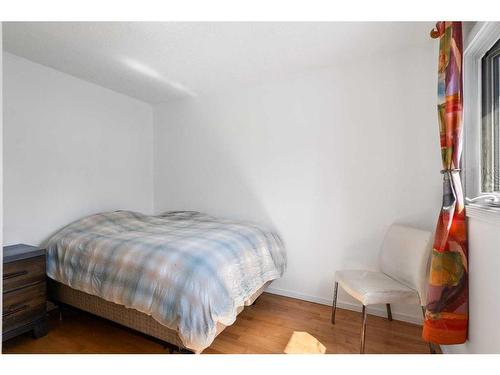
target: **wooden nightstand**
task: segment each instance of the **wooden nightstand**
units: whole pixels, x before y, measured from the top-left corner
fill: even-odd
[[[32,331],[35,338],[43,336],[47,333],[46,300],[46,293],[45,250],[30,245],[19,244],[3,248],[3,308],[2,341],[6,340],[25,332]]]

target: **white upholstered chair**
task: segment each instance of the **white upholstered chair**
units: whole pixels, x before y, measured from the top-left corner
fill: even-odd
[[[419,304],[423,308],[426,303],[426,290],[429,258],[432,245],[432,237],[430,232],[400,225],[392,225],[385,236],[379,258],[379,271],[357,270],[340,270],[335,273],[335,283],[331,322],[335,325],[335,317],[338,287],[339,285],[349,294],[362,303],[362,324],[360,353],[364,353],[367,314],[366,306],[376,304],[386,304],[388,319],[392,320],[390,303]]]

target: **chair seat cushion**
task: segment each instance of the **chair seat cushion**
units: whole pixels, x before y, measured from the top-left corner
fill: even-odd
[[[353,297],[358,300],[364,305],[395,303],[403,303],[420,304],[420,302],[417,291],[416,291],[380,272],[361,270],[343,270],[335,272],[335,279],[344,290]]]

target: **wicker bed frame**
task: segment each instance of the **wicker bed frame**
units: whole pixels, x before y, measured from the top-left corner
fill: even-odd
[[[176,331],[166,327],[158,322],[150,316],[137,310],[113,303],[96,296],[79,291],[58,282],[48,279],[48,292],[49,298],[56,303],[68,305],[96,315],[160,340],[165,343],[171,352],[176,349],[180,352],[192,352],[192,350],[185,348]],[[252,304],[263,292],[270,282],[268,282],[249,298],[248,304]],[[217,324],[217,335],[224,330],[225,326],[219,323]],[[244,308],[243,306],[238,308],[238,315]]]

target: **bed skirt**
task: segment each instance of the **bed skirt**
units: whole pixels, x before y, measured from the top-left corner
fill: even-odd
[[[99,297],[82,292],[48,278],[48,292],[49,298],[56,303],[59,302],[79,309],[109,320],[129,328],[160,340],[184,350],[193,351],[184,346],[176,331],[163,325],[150,316],[137,310],[107,301]],[[250,305],[262,294],[270,282],[267,282],[256,292],[252,295],[247,303]],[[217,328],[217,335],[225,329],[225,325],[218,323]],[[238,314],[245,308],[242,306],[238,308]]]

